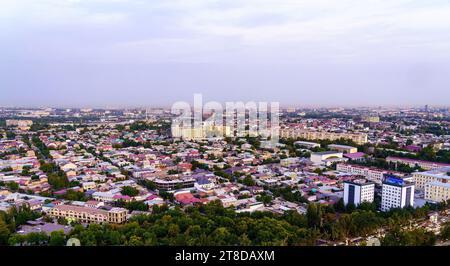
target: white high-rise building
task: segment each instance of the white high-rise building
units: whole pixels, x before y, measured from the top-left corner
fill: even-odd
[[[348,204],[353,204],[357,206],[363,202],[373,202],[375,189],[375,184],[365,179],[358,179],[350,181],[344,181],[344,203],[347,207]]]
[[[414,191],[415,187],[414,183],[393,175],[384,174],[384,180],[382,184],[382,192],[381,211],[387,211],[393,208],[402,208],[414,205]]]

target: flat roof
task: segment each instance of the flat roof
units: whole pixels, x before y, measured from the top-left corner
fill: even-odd
[[[344,148],[351,149],[356,148],[356,147],[345,145],[335,144],[331,144],[326,147],[329,147]]]
[[[322,155],[337,154],[342,154],[341,152],[333,151],[325,151],[323,152],[319,152],[311,153],[311,155]]]
[[[426,183],[433,186],[437,186],[441,187],[450,188],[450,183],[446,183],[434,181],[435,182]]]
[[[375,185],[375,183],[366,179],[360,178],[362,179],[346,180],[343,182],[346,183],[362,186],[369,185]]]

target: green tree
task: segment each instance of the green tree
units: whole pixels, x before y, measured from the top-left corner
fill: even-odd
[[[7,183],[6,184],[7,188],[12,191],[14,192],[18,191],[19,187],[19,184],[14,182],[9,182]]]
[[[256,184],[252,177],[250,176],[246,176],[243,180],[243,184],[247,186],[255,186]]]
[[[42,245],[48,242],[48,236],[43,232],[31,232],[26,235],[26,241],[29,245],[38,246]]]
[[[9,237],[10,233],[9,229],[8,229],[7,225],[0,216],[0,246],[2,245],[6,245],[8,242]]]
[[[129,186],[124,186],[123,188],[122,186],[121,193],[123,195],[127,195],[131,197],[134,197],[138,195],[139,193],[139,192],[136,188]]]
[[[322,214],[321,210],[321,206],[318,204],[312,203],[308,205],[306,216],[307,216],[307,222],[309,227],[312,228],[320,228],[321,224]]]
[[[52,246],[64,246],[66,243],[65,239],[65,235],[63,231],[61,230],[57,231],[55,231],[51,232],[50,236],[49,245]]]
[[[48,182],[52,187],[54,189],[59,190],[57,189],[67,188],[69,184],[68,178],[64,172],[61,172],[57,173],[52,173],[48,174]]]
[[[441,229],[440,234],[440,238],[445,241],[450,240],[450,223],[446,223],[446,225],[445,223]]]
[[[127,243],[127,246],[143,246],[144,243],[143,242],[141,237],[134,235],[133,235]]]

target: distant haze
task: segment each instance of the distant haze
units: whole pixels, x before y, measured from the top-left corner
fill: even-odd
[[[450,105],[450,2],[433,0],[389,0],[243,0],[239,1],[187,0],[0,0],[0,106],[104,107],[167,106],[178,100],[192,101],[194,93],[202,93],[205,101],[278,101],[283,105],[310,106],[337,106]]]

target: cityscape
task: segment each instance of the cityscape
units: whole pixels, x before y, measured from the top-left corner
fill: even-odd
[[[6,245],[66,245],[69,238],[81,245],[276,245],[448,245],[450,234],[450,154],[449,109],[424,107],[403,109],[383,108],[323,108],[317,109],[281,108],[279,114],[280,139],[276,145],[265,147],[262,137],[207,137],[201,134],[180,135],[180,130],[170,125],[175,116],[169,109],[57,109],[1,108],[0,177],[1,244]]]
[[[0,251],[3,258],[18,251],[17,257],[40,258],[46,253],[45,262],[64,262],[71,258],[88,260],[88,253],[105,264],[107,258],[129,264],[133,258],[159,259],[177,264],[231,262],[295,262],[309,258],[322,265],[350,259],[356,262],[390,252],[402,263],[404,257],[412,259],[420,254],[413,246],[428,247],[427,252],[441,251],[450,245],[450,5],[447,0],[363,0],[163,0],[0,0],[0,194]]]

